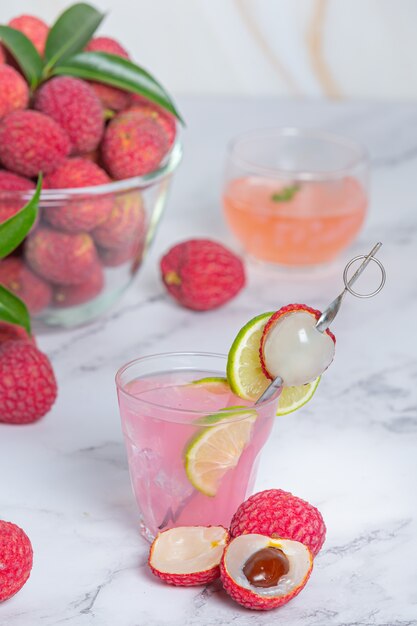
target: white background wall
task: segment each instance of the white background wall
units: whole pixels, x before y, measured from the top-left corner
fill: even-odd
[[[130,51],[138,63],[147,67],[175,94],[209,94],[281,95],[409,99],[417,99],[417,0],[95,0],[92,4],[110,13],[100,31],[118,38]],[[5,23],[13,16],[25,12],[36,14],[51,22],[70,2],[62,0],[0,0],[0,22]]]

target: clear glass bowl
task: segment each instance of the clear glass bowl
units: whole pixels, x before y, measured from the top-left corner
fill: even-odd
[[[39,220],[22,245],[7,258],[0,262],[0,281],[25,301],[33,317],[48,325],[71,327],[91,321],[114,304],[136,275],[154,238],[157,227],[163,213],[172,176],[181,159],[182,153],[181,143],[178,139],[158,169],[146,175],[97,186],[60,190],[43,190],[39,206]],[[7,213],[9,207],[20,208],[31,198],[31,192],[0,192],[0,215]],[[106,215],[105,221],[91,229],[91,222],[97,213]]]
[[[246,133],[233,140],[228,150],[223,195],[224,214],[230,228],[248,253],[259,260],[289,266],[305,266],[322,264],[332,260],[353,241],[360,230],[364,220],[368,204],[369,159],[363,147],[348,139],[323,132],[293,128],[279,128]]]

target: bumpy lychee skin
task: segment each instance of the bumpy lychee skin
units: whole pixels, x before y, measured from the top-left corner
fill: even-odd
[[[2,118],[8,114],[15,110],[24,109],[28,106],[29,98],[29,89],[27,84],[23,77],[15,69],[8,65],[0,65],[0,83],[1,87],[0,92],[0,118]]]
[[[115,111],[119,111],[124,109],[128,106],[131,97],[131,93],[99,82],[89,82],[101,102],[103,107]],[[98,37],[92,39],[87,45],[85,49],[87,51],[103,52],[129,59],[129,55],[125,49],[115,40],[109,37]]]
[[[0,121],[0,162],[9,170],[21,175],[29,177],[36,177],[41,171],[45,175],[57,168],[65,159],[69,153],[70,143],[67,135],[61,127],[51,118],[37,111],[25,110],[12,112]]]
[[[301,311],[307,312],[314,316],[318,320],[321,315],[321,311],[304,304],[289,304],[276,311],[270,318],[265,326],[261,339],[259,352],[262,370],[264,374],[269,380],[273,380],[273,376],[268,371],[266,367],[263,353],[263,349],[266,337],[274,325],[284,316],[290,313]],[[328,328],[325,332],[330,336],[334,343],[336,343],[336,339],[333,333]]]
[[[100,247],[110,249],[117,249],[129,247],[132,242],[141,238],[143,235],[145,227],[145,212],[143,206],[142,196],[137,192],[131,192],[116,196],[110,212],[106,220],[101,223],[92,233],[94,240]]]
[[[162,258],[160,264],[162,279],[169,293],[182,305],[193,310],[202,311],[218,307],[230,300],[242,289],[245,283],[245,275],[243,263],[236,255],[219,243],[204,239],[195,239],[178,244],[172,248]]]
[[[39,313],[48,306],[51,300],[52,292],[49,284],[36,275],[25,265],[21,259],[13,257],[9,257],[0,261],[0,284],[7,288],[24,301],[31,314],[35,315]]]
[[[165,134],[157,122],[133,111],[121,113],[111,120],[105,132],[101,146],[103,162],[112,177],[116,179],[123,179],[146,174],[156,169],[167,152],[169,147]]]
[[[319,552],[324,542],[326,534],[326,527],[322,516],[317,508],[302,499],[280,489],[271,489],[253,495],[239,506],[231,521],[230,532],[233,537],[248,533],[255,533],[299,541],[308,547],[314,556]]]
[[[174,142],[176,134],[176,122],[174,116],[155,104],[149,101],[143,101],[142,97],[132,93],[131,101],[128,110],[141,115],[145,118],[150,118],[157,122],[165,134],[168,142],[168,146],[171,147]]]
[[[144,237],[141,240],[132,242],[125,247],[118,249],[102,248],[98,247],[98,252],[101,263],[105,267],[117,267],[125,263],[135,261],[135,268],[141,263],[145,242]]]
[[[36,94],[35,99],[35,108],[54,119],[67,134],[71,141],[71,154],[80,154],[94,150],[98,145],[102,137],[104,125],[103,109],[99,100],[93,90],[88,83],[80,79],[67,76],[58,76],[43,84]]]
[[[224,589],[235,601],[246,608],[254,610],[269,610],[278,608],[286,604],[299,594],[308,582],[313,566],[313,556],[308,547],[299,542],[278,538],[274,539],[257,533],[253,533],[237,537],[231,540],[224,550],[220,568],[220,577]],[[256,580],[247,578],[244,569],[248,559],[259,551],[270,548],[279,550],[288,567],[287,571],[288,577],[282,570],[282,575],[275,584],[268,578],[273,574],[278,575],[279,571],[267,568],[256,571],[256,578],[265,581],[264,584],[253,584]]]
[[[220,571],[219,566],[223,551],[230,538],[227,530],[220,526],[190,526],[173,528],[158,534],[151,546],[149,555],[148,564],[153,574],[166,583],[177,586],[192,586],[208,584],[219,577]]]
[[[14,595],[21,589],[28,579],[30,575],[33,563],[33,552],[31,543],[27,535],[19,526],[7,521],[0,520],[0,602],[6,601]]]
[[[22,15],[12,19],[8,24],[11,27],[23,33],[33,44],[41,56],[43,56],[47,37],[49,32],[49,28],[47,24],[37,17],[30,15]]]
[[[43,214],[46,220],[58,229],[73,233],[91,230],[106,220],[113,206],[113,199],[111,194],[98,194],[95,196],[91,195],[79,200],[75,198],[58,207],[46,207]],[[68,159],[50,175],[45,178],[45,189],[65,189],[87,187],[108,184],[111,180],[105,171],[95,163],[86,159],[77,157]]]
[[[26,203],[25,199],[17,200],[12,192],[17,191],[29,191],[35,188],[34,182],[26,178],[5,170],[0,170],[0,223],[4,222],[18,212]]]
[[[97,253],[92,239],[87,233],[73,234],[55,231],[46,227],[41,227],[28,237],[26,244],[26,259],[32,269],[46,280],[59,285],[78,285],[87,281],[97,262]]]
[[[57,384],[51,364],[48,358],[31,343],[20,340],[16,341],[6,341],[0,345],[0,421],[9,424],[25,424],[35,422],[48,413],[55,401],[57,394]]]
[[[62,308],[80,305],[86,303],[99,295],[103,289],[104,283],[104,276],[101,264],[97,263],[91,271],[87,280],[79,285],[64,285],[55,287],[52,299],[52,306],[58,308]]]

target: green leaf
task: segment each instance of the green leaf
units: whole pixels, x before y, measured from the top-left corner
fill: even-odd
[[[271,197],[272,201],[277,202],[287,202],[292,200],[295,195],[300,189],[300,185],[295,184],[283,188],[278,192],[273,194]]]
[[[52,73],[60,75],[70,75],[89,80],[100,82],[142,95],[165,109],[182,121],[181,117],[168,93],[155,79],[151,74],[139,66],[128,60],[115,55],[101,52],[83,52],[61,62],[54,67]]]
[[[5,257],[11,252],[23,241],[35,222],[38,211],[38,204],[40,196],[42,184],[42,175],[40,175],[35,193],[31,199],[20,211],[4,222],[0,224],[0,259]]]
[[[20,299],[1,285],[0,286],[0,320],[19,325],[25,328],[25,329],[29,334],[31,333],[30,316],[26,306]]]
[[[4,46],[12,54],[25,76],[32,89],[36,87],[40,80],[42,75],[43,62],[39,54],[33,44],[24,34],[17,30],[4,25],[0,25],[0,37]]]
[[[100,24],[104,17],[104,13],[98,11],[90,5],[85,3],[77,3],[70,7],[60,15],[50,30],[46,41],[45,54],[46,65],[43,73],[47,75],[56,63],[65,59],[81,51],[89,41]]]

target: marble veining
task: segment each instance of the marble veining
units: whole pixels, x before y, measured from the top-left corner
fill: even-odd
[[[114,310],[90,326],[69,331],[47,330],[39,334],[39,344],[51,355],[61,388],[54,410],[38,424],[22,428],[0,425],[0,518],[13,520],[27,530],[34,546],[35,564],[30,580],[20,593],[0,607],[0,626],[271,626],[417,626],[417,531],[416,508],[417,385],[416,344],[417,294],[415,271],[417,259],[417,197],[415,193],[417,131],[416,110],[412,105],[307,102],[266,99],[184,99],[180,104],[187,121],[185,158],[176,178],[164,221],[142,273]],[[328,527],[327,539],[306,589],[291,603],[274,613],[249,612],[230,601],[218,583],[202,588],[176,589],[162,585],[146,570],[147,546],[138,534],[136,508],[131,492],[114,387],[114,372],[123,362],[142,354],[174,350],[226,351],[239,327],[254,314],[297,300],[322,308],[340,291],[343,262],[380,239],[384,242],[380,255],[387,269],[387,285],[378,298],[364,302],[347,299],[334,327],[337,337],[336,360],[323,379],[313,401],[298,413],[278,420],[261,460],[256,488],[283,487],[319,505]],[[197,314],[177,307],[161,288],[157,261],[170,244],[192,236],[211,236],[236,247],[222,220],[220,205],[223,159],[228,140],[236,133],[253,127],[282,124],[321,127],[359,139],[368,146],[373,164],[371,207],[365,228],[349,252],[331,266],[310,272],[285,272],[248,262],[248,287],[237,299],[218,311]]]

